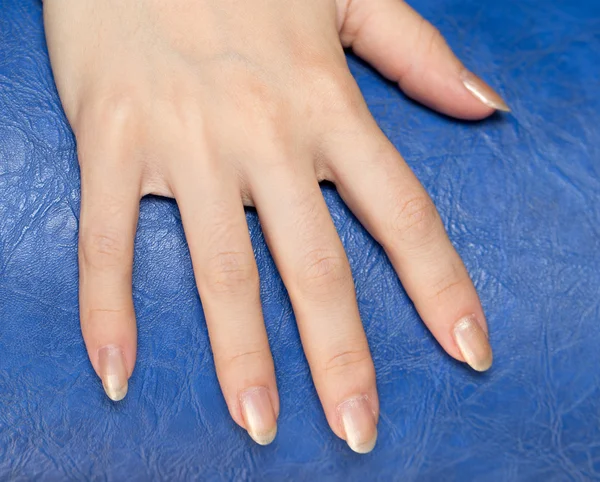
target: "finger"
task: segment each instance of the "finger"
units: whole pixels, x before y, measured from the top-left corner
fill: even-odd
[[[317,183],[314,172],[294,171],[290,167],[276,166],[261,172],[260,177],[250,174],[250,188],[268,244],[289,293],[296,317],[303,345],[315,384],[329,423],[334,432],[346,441],[353,450],[360,453],[369,452],[374,446],[377,435],[378,402],[373,364],[357,307],[352,276],[346,256]]]
[[[207,322],[218,378],[232,417],[258,444],[265,445],[271,443],[276,434],[279,403],[273,363],[262,315],[259,288],[259,278],[236,176],[216,166],[209,166],[201,161],[189,164],[175,178],[174,187],[191,253],[196,280]]]
[[[101,379],[107,395],[114,401],[124,399],[128,389],[128,380],[133,370],[136,356],[136,323],[132,298],[132,272],[134,239],[138,216],[141,174],[132,162],[131,153],[123,132],[106,127],[104,133],[78,137],[78,150],[81,169],[82,197],[79,236],[80,300],[81,329],[92,365]]]
[[[354,52],[369,62],[386,77],[399,83],[402,90],[410,97],[442,113],[462,119],[481,119],[488,116],[495,110],[510,111],[505,102],[488,84],[467,70],[451,50],[437,29],[424,19],[402,0],[357,0],[349,2],[340,36],[345,46],[351,46]]]
[[[363,224],[384,248],[422,319],[445,350],[458,360],[465,361],[474,369],[480,371],[488,370],[492,362],[492,353],[488,340],[486,322],[479,298],[463,263],[447,237],[439,215],[429,196],[394,147],[373,122],[370,127],[345,138],[343,142],[332,142],[337,151],[331,153],[333,178],[341,196]]]

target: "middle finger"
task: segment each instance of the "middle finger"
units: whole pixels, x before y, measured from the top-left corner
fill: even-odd
[[[352,275],[343,247],[331,218],[310,163],[289,164],[273,162],[257,176],[249,173],[250,190],[259,215],[266,239],[290,296],[302,341],[316,387],[330,425],[334,432],[346,441],[353,450],[360,453],[369,452],[374,447],[377,435],[378,402],[373,364],[357,306]]]

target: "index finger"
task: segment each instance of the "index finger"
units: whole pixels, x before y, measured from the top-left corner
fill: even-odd
[[[339,193],[361,222],[384,248],[411,299],[426,325],[445,350],[456,359],[467,362],[476,371],[484,371],[490,368],[492,361],[492,351],[488,340],[486,319],[476,290],[461,259],[449,240],[440,217],[428,194],[391,143],[373,121],[357,129],[356,135],[344,137],[343,142],[336,142],[331,168]]]

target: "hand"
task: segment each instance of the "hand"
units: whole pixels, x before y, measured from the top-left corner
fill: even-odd
[[[375,444],[379,406],[372,360],[359,316],[350,267],[319,188],[319,180],[332,180],[346,203],[385,250],[426,325],[447,352],[477,370],[487,370],[492,360],[485,319],[476,291],[461,260],[450,243],[430,198],[371,116],[348,69],[342,47],[350,47],[413,98],[441,112],[465,119],[481,119],[507,106],[485,83],[462,68],[437,31],[401,0],[153,0],[138,1],[46,0],[44,7],[47,38],[54,74],[64,108],[76,136],[82,183],[79,254],[81,327],[90,359],[111,400],[123,399],[136,358],[136,328],[131,285],[134,240],[140,197],[150,194],[177,198],[208,325],[219,381],[232,418],[260,444],[268,444],[275,436],[279,404],[273,364],[261,312],[258,274],[242,206],[256,206],[270,250],[291,298],[312,375],[331,429],[357,452],[369,452]]]

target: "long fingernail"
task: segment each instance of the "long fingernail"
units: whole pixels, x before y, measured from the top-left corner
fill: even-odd
[[[465,87],[480,101],[489,107],[502,111],[507,112],[511,111],[506,103],[488,84],[471,72],[465,69],[461,75],[461,79]]]
[[[98,352],[100,374],[105,392],[110,399],[114,401],[120,401],[126,396],[128,388],[128,380],[124,354],[120,347],[113,345],[109,345],[102,348]]]
[[[268,390],[264,387],[256,387],[247,390],[240,395],[240,401],[246,428],[249,434],[255,442],[261,445],[269,445],[274,439],[277,432],[277,426],[275,413],[271,401]]]
[[[346,442],[353,451],[362,454],[368,453],[374,448],[377,438],[377,430],[374,415],[369,405],[367,397],[362,396],[350,399],[338,405],[338,410],[344,429],[346,436]]]
[[[469,315],[456,322],[453,332],[455,340],[466,362],[476,371],[485,371],[489,369],[492,363],[493,356],[491,347],[487,336],[474,315]]]

